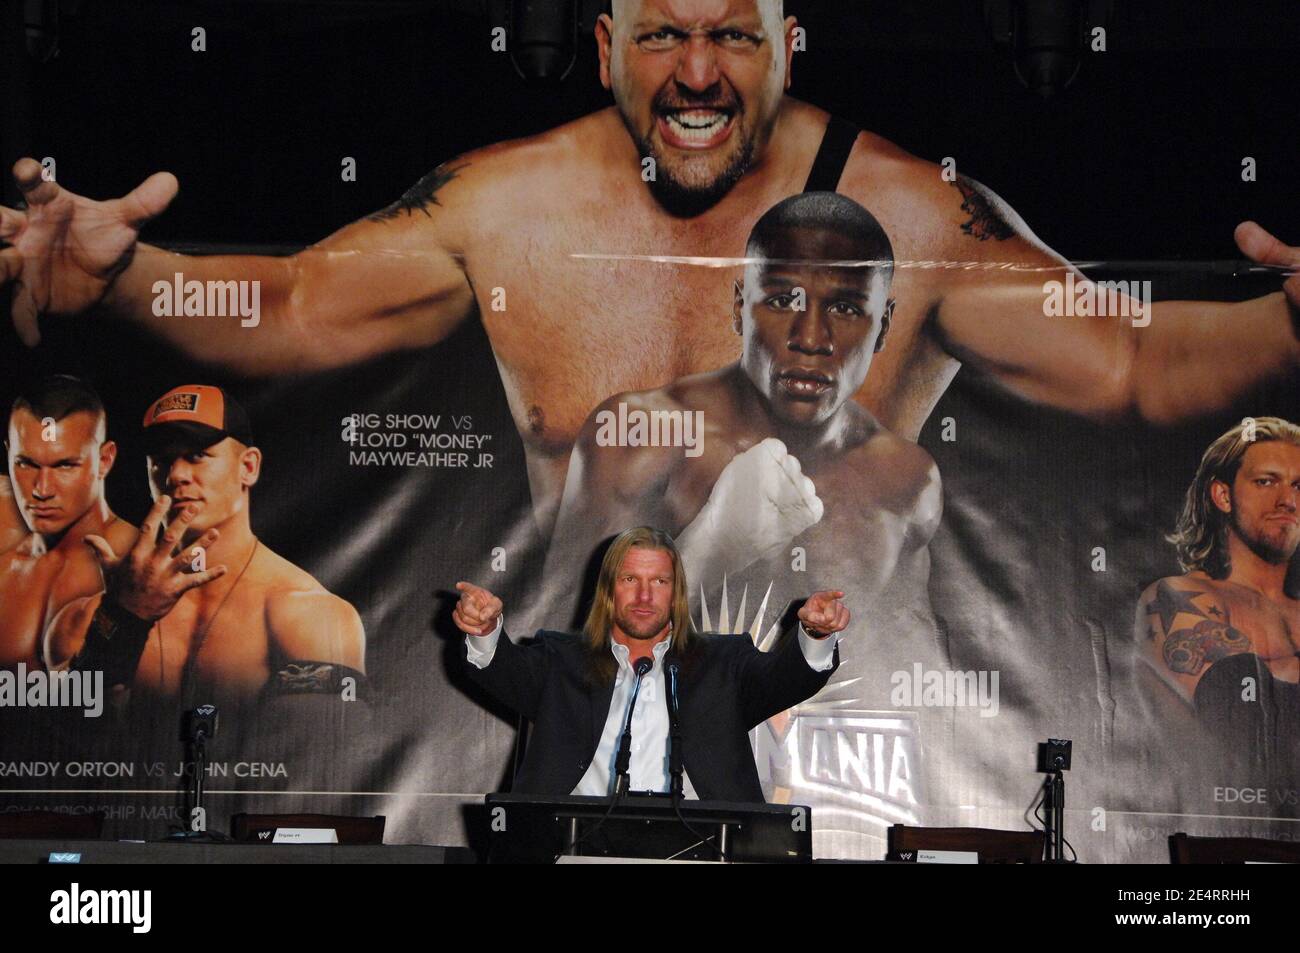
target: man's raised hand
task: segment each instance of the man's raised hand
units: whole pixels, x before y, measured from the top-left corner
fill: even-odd
[[[798,612],[798,617],[806,629],[812,634],[819,637],[829,636],[846,628],[850,620],[849,610],[839,601],[846,595],[842,590],[816,591],[805,602]]]
[[[13,168],[13,175],[27,207],[21,211],[0,206],[0,241],[12,247],[0,248],[0,287],[12,284],[13,320],[18,336],[31,347],[40,340],[38,317],[45,314],[66,315],[82,312],[100,302],[116,277],[131,263],[139,231],[145,223],[165,210],[177,193],[179,184],[171,173],[155,173],[123,198],[99,202],[79,196],[44,178],[41,164],[30,158],[20,159]]]
[[[470,635],[483,636],[493,633],[503,609],[503,604],[500,599],[487,590],[467,582],[456,582],[456,589],[462,594],[452,614],[454,623],[463,631]]]
[[[89,535],[84,540],[95,552],[103,568],[106,584],[105,598],[115,601],[121,608],[146,621],[155,621],[168,614],[184,593],[224,576],[228,568],[224,565],[196,572],[187,571],[193,561],[195,548],[209,548],[218,539],[219,531],[212,528],[193,544],[180,550],[180,543],[196,511],[194,507],[187,507],[163,531],[164,518],[171,504],[171,498],[165,495],[158,498],[142,525],[135,544],[125,556],[118,557],[104,537]]]

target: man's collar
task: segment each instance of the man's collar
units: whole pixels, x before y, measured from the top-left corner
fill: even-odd
[[[630,650],[627,646],[616,641],[611,637],[609,641],[611,650],[620,666],[629,665]],[[672,637],[670,632],[653,646],[652,653],[656,662],[660,662],[672,644]]]

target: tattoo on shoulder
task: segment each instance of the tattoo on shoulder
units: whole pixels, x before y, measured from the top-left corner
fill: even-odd
[[[370,221],[381,222],[394,219],[402,212],[410,214],[417,209],[429,217],[429,205],[440,205],[436,195],[442,187],[457,177],[457,173],[466,167],[468,163],[453,166],[449,163],[443,163],[425,175],[405,192],[401,197],[387,207],[369,216]]]
[[[1193,601],[1198,597],[1207,595],[1207,591],[1198,591],[1175,588],[1166,580],[1162,580],[1157,583],[1155,594],[1147,606],[1146,615],[1159,615],[1162,632],[1171,632],[1176,615],[1189,614],[1203,619],[1208,618],[1210,614],[1217,616],[1221,614],[1217,606],[1212,606],[1209,614]],[[1226,615],[1222,621],[1228,622]],[[1152,638],[1156,634],[1152,629]]]
[[[981,241],[991,238],[1001,241],[1014,237],[1014,231],[999,213],[987,196],[970,179],[959,175],[952,183],[961,193],[963,198],[961,209],[970,215],[970,219],[961,226],[963,232]]]
[[[1219,606],[1211,591],[1177,588],[1165,580],[1161,580],[1147,606],[1146,615],[1158,617],[1159,626],[1154,618],[1148,628],[1150,638],[1155,639],[1164,634],[1160,645],[1162,658],[1169,669],[1178,674],[1197,675],[1222,658],[1251,651],[1251,643],[1246,634],[1232,626],[1227,612]],[[1203,596],[1211,596],[1212,602],[1204,608],[1194,601]],[[1179,616],[1191,616],[1191,620],[1177,621]]]
[[[1198,674],[1221,659],[1233,655],[1249,652],[1251,648],[1249,640],[1243,633],[1224,622],[1206,619],[1191,626],[1175,629],[1166,636],[1162,649],[1163,658],[1167,666],[1175,673],[1191,675]]]

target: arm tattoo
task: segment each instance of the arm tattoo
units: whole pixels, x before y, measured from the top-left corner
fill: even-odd
[[[455,166],[444,163],[425,175],[392,204],[368,217],[370,221],[381,222],[394,219],[402,212],[409,214],[418,209],[430,218],[428,209],[429,205],[440,205],[436,197],[439,190],[454,178],[468,163]]]
[[[952,183],[963,195],[961,210],[971,215],[971,219],[961,225],[963,232],[981,241],[991,238],[1001,241],[1013,237],[1015,233],[1011,226],[1003,219],[987,196],[971,180],[959,175]]]
[[[1223,622],[1206,619],[1190,627],[1177,628],[1166,636],[1163,647],[1163,655],[1166,665],[1175,673],[1193,675],[1200,673],[1207,667],[1225,657],[1248,652],[1251,646],[1247,637],[1239,631]]]
[[[1196,675],[1226,656],[1250,652],[1251,646],[1248,637],[1230,625],[1227,616],[1215,605],[1204,611],[1192,601],[1206,592],[1175,589],[1164,580],[1157,585],[1156,596],[1147,607],[1147,614],[1159,617],[1161,630],[1165,633],[1161,648],[1164,662],[1171,671],[1179,674]],[[1175,617],[1181,614],[1194,616],[1198,620],[1189,625],[1174,626]],[[1155,622],[1150,627],[1150,638],[1157,637]],[[1210,618],[1210,614],[1224,618]]]

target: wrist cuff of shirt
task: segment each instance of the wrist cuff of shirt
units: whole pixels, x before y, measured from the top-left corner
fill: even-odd
[[[810,638],[820,640],[831,637],[834,633],[824,634],[817,633],[811,630],[800,621],[799,626],[802,631]]]
[[[475,668],[482,669],[491,664],[503,633],[504,615],[498,618],[497,626],[492,632],[479,636],[468,633],[465,634],[466,654],[466,661]]]

